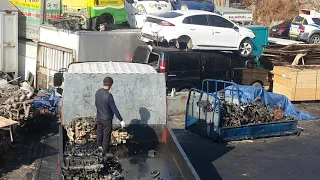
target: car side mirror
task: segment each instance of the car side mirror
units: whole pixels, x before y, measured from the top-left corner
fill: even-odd
[[[63,75],[65,74],[58,72],[60,73],[55,73],[54,76],[54,80],[53,78],[54,84],[55,87],[60,86],[62,85],[63,79]]]
[[[235,30],[239,30],[239,27],[235,25],[233,28]]]

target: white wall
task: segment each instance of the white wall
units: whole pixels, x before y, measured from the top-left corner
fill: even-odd
[[[42,42],[50,44],[67,48],[78,51],[79,46],[79,34],[76,33],[71,31],[58,29],[51,27],[42,26],[40,29],[40,42]]]
[[[37,44],[33,42],[28,41],[30,42],[22,41],[20,39],[19,43],[18,54],[18,65],[19,63],[18,72],[18,76],[21,76],[21,79],[25,79],[26,78],[29,71],[35,76],[36,76],[37,55]]]

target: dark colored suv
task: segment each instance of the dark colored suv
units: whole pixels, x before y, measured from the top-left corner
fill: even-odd
[[[138,46],[135,51],[131,60],[134,63],[142,63],[151,65],[160,73],[166,73],[167,91],[171,91],[172,87],[179,91],[187,91],[194,87],[201,89],[201,84],[204,79],[217,79],[229,81],[233,81],[239,84],[242,84],[244,71],[247,65],[251,61],[235,55],[233,53],[211,52],[202,52],[192,51],[186,52],[186,51],[173,48],[155,47],[151,48],[147,46]],[[246,85],[257,85],[263,86],[266,79],[252,79],[252,76],[250,82],[246,81]],[[216,87],[210,87],[211,89]]]

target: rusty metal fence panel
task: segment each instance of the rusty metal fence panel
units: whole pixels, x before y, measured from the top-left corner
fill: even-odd
[[[57,46],[50,44],[39,42],[38,45],[37,66],[37,77],[36,75],[37,88],[48,88],[53,86],[53,79],[54,73],[58,72],[61,68],[67,68],[69,64],[75,61],[75,50],[70,49],[59,46]]]

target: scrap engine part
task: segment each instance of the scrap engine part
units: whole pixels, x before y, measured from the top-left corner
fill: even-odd
[[[66,180],[67,179],[122,179],[122,164],[118,161],[117,157],[111,154],[108,154],[104,156],[99,151],[97,148],[98,147],[96,143],[87,143],[83,145],[75,144],[68,142],[66,145],[64,155],[64,159],[63,174]]]
[[[73,143],[80,144],[86,144],[90,142],[96,142],[96,118],[94,117],[85,117],[81,118],[77,118],[75,119],[66,127],[69,140]],[[124,129],[119,129],[112,131],[110,146],[111,145],[115,145],[124,144],[128,141],[127,140],[131,139],[131,135]]]

